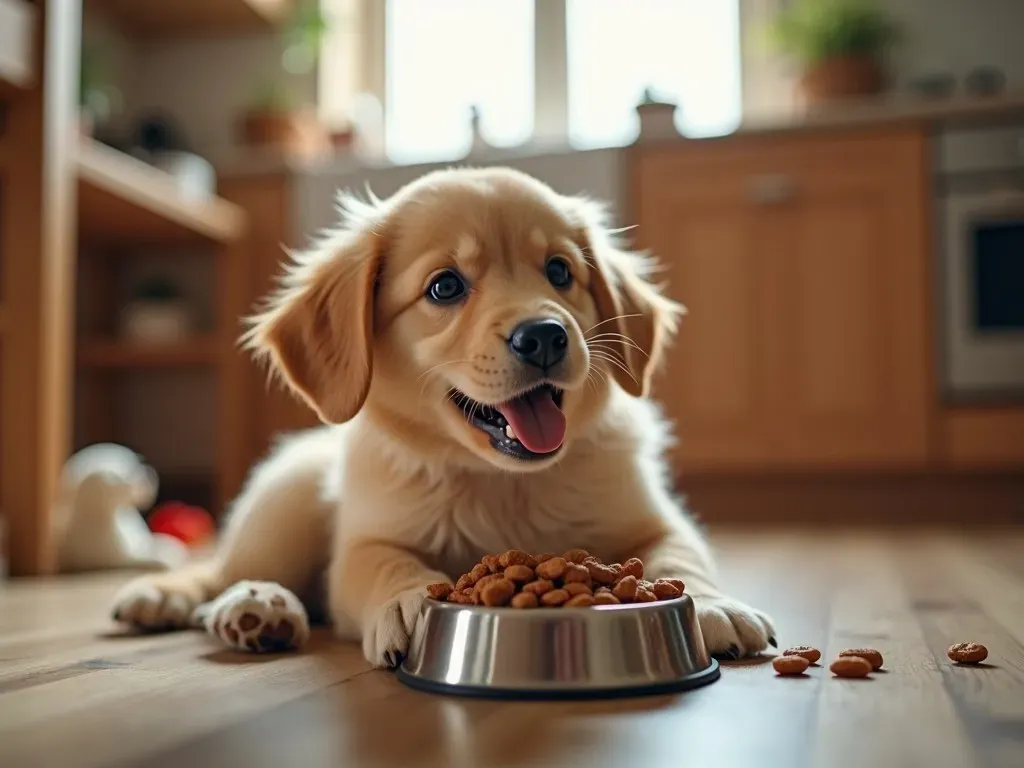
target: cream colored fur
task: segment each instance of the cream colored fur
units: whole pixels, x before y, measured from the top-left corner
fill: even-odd
[[[665,421],[645,395],[681,310],[647,283],[647,264],[614,244],[592,203],[562,196],[520,173],[497,169],[445,171],[422,178],[387,201],[345,205],[345,226],[310,251],[294,257],[281,289],[254,320],[248,343],[330,426],[288,437],[255,472],[239,497],[216,560],[179,572],[147,576],[126,586],[116,600],[115,615],[129,623],[154,626],[187,625],[182,606],[194,609],[242,579],[275,582],[298,595],[313,613],[325,608],[339,637],[361,640],[365,657],[376,666],[390,666],[405,652],[429,583],[456,578],[484,554],[516,547],[537,552],[583,547],[611,562],[639,555],[650,577],[680,577],[695,600],[706,642],[714,653],[739,655],[761,652],[775,633],[767,616],[721,593],[708,545],[673,494],[662,453],[670,438]],[[502,403],[530,384],[529,373],[508,353],[505,340],[516,323],[533,317],[557,317],[569,329],[569,353],[554,382],[565,389],[566,440],[559,453],[526,463],[500,455],[448,400],[452,387],[483,403]],[[438,307],[423,298],[432,276],[445,267],[459,269],[473,288],[461,305]],[[544,260],[555,252],[571,263],[575,284],[568,290],[555,290],[544,276]]]

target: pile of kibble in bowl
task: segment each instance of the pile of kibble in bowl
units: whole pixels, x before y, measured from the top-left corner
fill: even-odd
[[[653,582],[644,579],[644,567],[641,560],[632,558],[623,563],[606,564],[583,549],[571,549],[562,555],[548,554],[532,555],[520,550],[510,550],[500,555],[487,555],[467,573],[463,574],[454,585],[443,583],[428,585],[427,592],[430,598],[456,603],[494,607],[509,606],[522,609],[544,607],[585,607],[626,603],[642,603],[679,598],[684,592],[684,583],[677,579],[659,579]]]

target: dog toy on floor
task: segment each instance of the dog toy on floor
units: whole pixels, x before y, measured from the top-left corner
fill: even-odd
[[[162,570],[175,567],[185,562],[188,556],[187,547],[175,537],[151,532],[139,510],[152,506],[158,490],[157,472],[131,449],[116,444],[102,443],[86,447],[72,456],[65,464],[60,482],[54,517],[57,528],[59,567],[62,572],[131,568]]]

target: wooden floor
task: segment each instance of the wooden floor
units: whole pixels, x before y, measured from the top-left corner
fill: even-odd
[[[449,699],[407,691],[390,673],[368,670],[357,649],[319,633],[307,653],[259,658],[223,652],[200,633],[120,638],[106,616],[107,601],[120,580],[109,576],[0,586],[0,767],[173,766],[232,768],[236,766],[587,766],[685,766],[930,766],[1024,766],[1024,529],[984,534],[898,532],[729,534],[717,535],[725,579],[734,594],[774,614],[781,644],[815,644],[828,656],[847,646],[874,646],[884,652],[887,672],[862,681],[836,680],[820,667],[802,679],[778,679],[766,660],[726,665],[719,683],[684,695],[613,703],[521,704]],[[955,668],[945,659],[945,647],[956,641],[981,641],[990,648],[989,663],[979,668]]]

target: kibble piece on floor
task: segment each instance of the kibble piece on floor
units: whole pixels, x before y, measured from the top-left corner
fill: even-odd
[[[798,656],[804,658],[811,664],[817,663],[821,657],[821,652],[817,649],[813,647],[805,645],[799,645],[790,648],[783,651],[783,655],[788,656]]]
[[[858,648],[854,649],[845,649],[840,652],[838,656],[857,656],[862,658],[869,662],[874,670],[880,669],[883,665],[884,661],[881,653],[875,649],[865,648]]]
[[[988,655],[988,651],[985,646],[977,643],[970,642],[954,644],[947,651],[947,656],[953,661],[959,664],[977,664],[985,660]]]
[[[858,656],[839,656],[830,666],[830,670],[835,676],[845,678],[862,678],[868,676],[872,671],[871,663],[865,659]]]
[[[806,658],[796,655],[782,655],[774,657],[772,664],[777,673],[782,676],[786,676],[803,674],[811,664]]]

